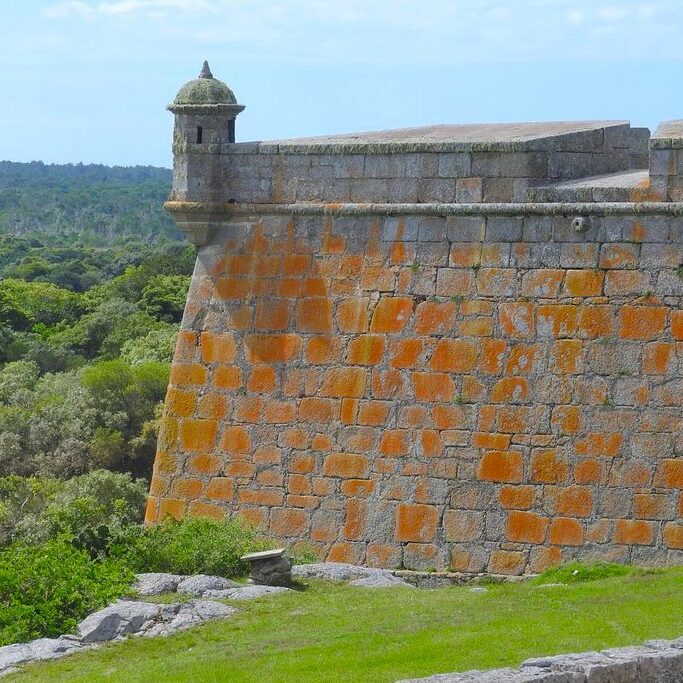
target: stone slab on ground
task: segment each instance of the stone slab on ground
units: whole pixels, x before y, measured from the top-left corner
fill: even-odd
[[[240,586],[237,582],[218,576],[198,574],[186,578],[177,585],[177,592],[197,596],[202,596],[209,590],[222,590],[232,588],[236,588]]]

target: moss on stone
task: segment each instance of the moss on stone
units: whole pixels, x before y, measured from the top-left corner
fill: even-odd
[[[227,85],[218,79],[210,78],[198,78],[190,81],[183,85],[179,91],[174,101],[173,105],[201,105],[224,104],[236,104],[237,102],[235,95]]]

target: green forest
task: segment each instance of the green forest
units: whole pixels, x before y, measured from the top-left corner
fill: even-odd
[[[150,477],[160,407],[164,397],[170,363],[195,256],[162,207],[171,185],[171,171],[152,167],[111,168],[99,165],[53,165],[0,162],[0,475],[31,475],[69,477],[101,468]]]
[[[194,252],[162,207],[171,186],[171,171],[153,167],[113,168],[97,165],[53,165],[0,162],[0,645],[71,632],[81,618],[129,591],[136,571],[238,574],[246,569],[238,558],[251,549],[266,547],[257,533],[237,519],[220,521],[204,519],[166,520],[150,528],[142,525],[160,418],[174,349],[195,258]]]

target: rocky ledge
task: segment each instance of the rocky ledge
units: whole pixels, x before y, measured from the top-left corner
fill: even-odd
[[[196,598],[185,602],[159,604],[142,600],[121,600],[88,616],[78,625],[76,635],[61,635],[57,638],[42,638],[30,642],[0,647],[0,676],[15,671],[18,666],[31,662],[55,659],[89,647],[130,636],[165,636],[200,624],[209,620],[230,618],[237,610],[216,600],[245,600],[258,598],[270,594],[290,591],[286,588],[256,585],[243,585],[219,576],[199,575],[188,576],[163,573],[146,573],[137,575],[133,590],[141,598],[171,593]]]
[[[649,641],[640,646],[613,648],[605,650],[531,659],[522,663],[519,668],[512,668],[489,670],[473,670],[461,673],[441,674],[425,678],[404,680],[397,683],[612,683],[680,683],[683,679],[683,637],[673,641],[659,640]]]

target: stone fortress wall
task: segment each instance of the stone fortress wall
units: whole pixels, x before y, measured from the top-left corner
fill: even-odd
[[[174,191],[167,206],[199,251],[171,375],[147,512],[148,522],[170,515],[241,515],[285,541],[312,543],[326,559],[376,566],[520,574],[573,558],[659,565],[683,562],[683,206],[683,122],[664,124],[655,135],[620,122],[453,126],[265,143],[226,143],[214,110],[176,111]],[[196,127],[210,132],[197,144]]]

